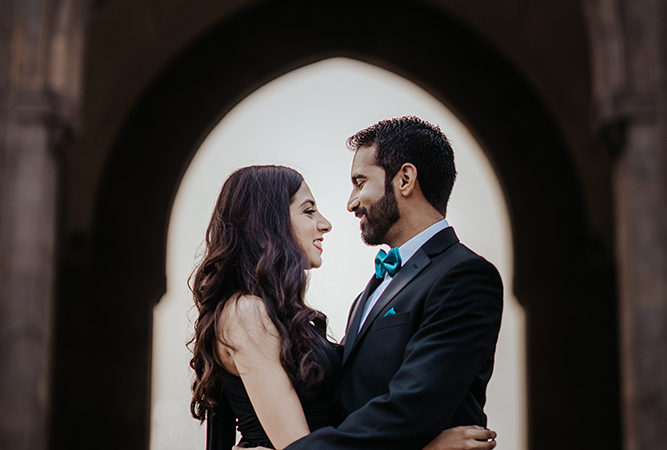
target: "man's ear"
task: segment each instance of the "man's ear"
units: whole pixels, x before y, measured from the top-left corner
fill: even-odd
[[[399,194],[404,197],[409,197],[413,192],[417,186],[417,168],[411,163],[406,163],[401,166],[394,179],[396,183],[396,189]]]

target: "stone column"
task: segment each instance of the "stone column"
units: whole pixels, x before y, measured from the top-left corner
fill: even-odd
[[[619,285],[619,309],[624,445],[625,450],[657,450],[665,448],[664,429],[667,422],[667,39],[667,4],[659,0],[596,0],[587,2],[591,29],[591,43],[596,65],[594,82],[598,107],[596,114],[599,135],[614,157],[614,174],[617,273]]]
[[[54,290],[58,199],[58,157],[71,142],[80,67],[81,40],[85,8],[77,0],[8,0],[0,2],[0,144],[0,448],[16,450],[47,449],[49,438],[50,360]]]

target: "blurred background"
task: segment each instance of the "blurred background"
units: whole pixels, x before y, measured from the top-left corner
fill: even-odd
[[[351,153],[343,146],[347,136],[383,118],[414,114],[439,125],[452,141],[459,173],[448,217],[464,242],[499,266],[505,283],[506,306],[487,408],[490,426],[499,431],[500,450],[664,449],[662,430],[667,422],[667,43],[667,2],[652,0],[510,0],[505,2],[448,0],[307,2],[303,0],[2,0],[0,8],[0,449],[194,449],[203,447],[203,430],[188,414],[190,374],[186,347],[194,314],[185,281],[193,269],[214,200],[226,176],[238,166],[260,163],[288,164],[302,172],[334,230],[326,237],[323,268],[312,272],[308,301],[328,314],[333,337],[341,338],[349,303],[371,276],[374,250],[360,243],[357,220],[345,211]]]

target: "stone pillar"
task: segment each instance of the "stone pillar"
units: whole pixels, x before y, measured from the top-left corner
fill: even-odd
[[[596,0],[587,2],[591,34],[592,51],[596,65],[594,84],[598,106],[596,114],[598,132],[614,158],[613,186],[615,190],[617,266],[619,285],[619,312],[624,443],[625,450],[657,450],[665,448],[663,432],[667,419],[667,26],[667,4],[659,0]]]
[[[57,225],[59,154],[70,144],[78,86],[84,11],[80,1],[11,0],[0,2],[0,149],[0,449],[34,450],[47,448],[49,439],[50,361]]]
[[[653,120],[636,120],[628,126],[625,148],[619,156],[615,170],[615,178],[619,285],[621,294],[620,311],[622,368],[622,395],[624,411],[625,450],[653,450],[664,449],[664,428],[667,423],[667,150],[667,137]]]

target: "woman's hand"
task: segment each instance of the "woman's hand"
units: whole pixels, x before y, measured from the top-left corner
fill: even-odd
[[[497,433],[476,425],[474,426],[463,426],[447,429],[443,431],[432,441],[423,450],[488,450],[493,449],[496,445],[495,437]]]

